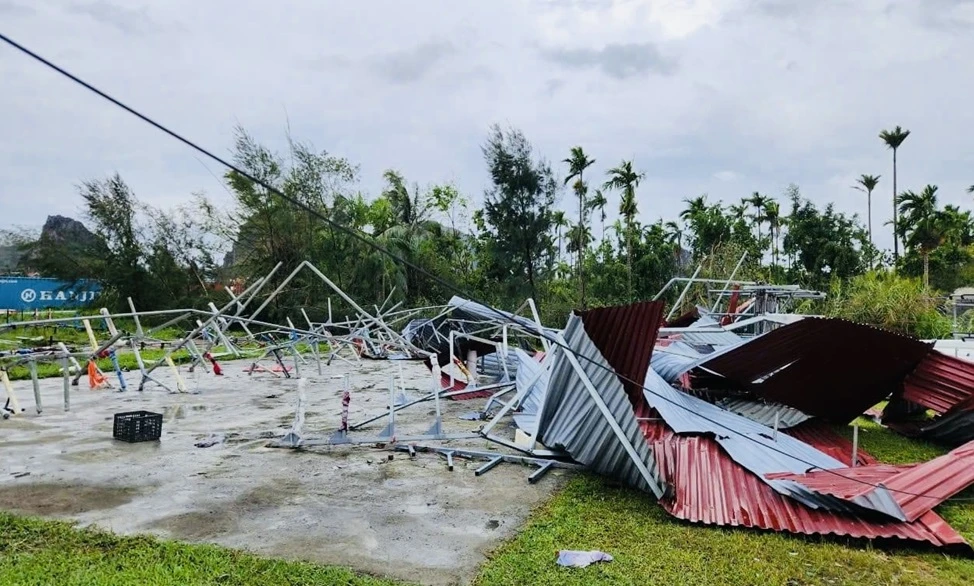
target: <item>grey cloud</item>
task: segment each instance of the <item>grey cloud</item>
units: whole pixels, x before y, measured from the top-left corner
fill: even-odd
[[[149,15],[145,8],[133,9],[108,2],[104,0],[97,0],[93,2],[76,2],[68,5],[67,9],[69,13],[87,16],[103,24],[114,27],[123,32],[130,34],[144,32],[160,28],[158,24]]]
[[[450,55],[455,49],[451,43],[443,41],[430,41],[404,51],[389,53],[376,57],[373,61],[373,70],[377,73],[393,83],[403,84],[417,81],[425,76],[440,62]]]
[[[655,44],[646,43],[609,44],[601,49],[553,49],[543,50],[543,54],[550,60],[572,69],[581,69],[598,68],[606,75],[618,79],[624,79],[636,76],[644,76],[652,72],[670,74],[676,70],[676,62],[660,53]]]
[[[36,14],[36,10],[33,7],[8,0],[0,0],[0,15],[21,16]]]
[[[554,96],[565,84],[565,80],[557,78],[553,78],[548,80],[545,84],[545,94],[549,97]]]

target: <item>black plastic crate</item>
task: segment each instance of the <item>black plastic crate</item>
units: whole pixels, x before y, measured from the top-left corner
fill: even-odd
[[[136,411],[132,412],[114,414],[113,438],[128,442],[139,442],[159,440],[161,436],[162,420],[162,414],[145,411]]]

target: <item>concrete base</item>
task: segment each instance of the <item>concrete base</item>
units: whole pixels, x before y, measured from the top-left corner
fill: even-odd
[[[448,472],[440,456],[429,454],[408,455],[370,446],[343,446],[301,451],[265,447],[269,438],[281,438],[293,424],[297,381],[265,374],[245,375],[248,361],[226,362],[222,378],[201,371],[184,375],[188,387],[200,394],[171,394],[150,383],[138,394],[136,373],[128,373],[129,392],[88,391],[85,378],[72,392],[70,413],[63,412],[61,379],[41,380],[44,414],[34,413],[29,382],[14,382],[25,412],[0,422],[0,509],[26,514],[69,519],[125,534],[152,533],[169,538],[219,544],[265,555],[349,566],[358,570],[429,584],[470,582],[485,553],[513,534],[534,507],[564,481],[565,471],[552,471],[542,482],[531,486],[526,479],[533,469],[505,464],[478,478],[473,471],[484,463],[455,459],[456,471]],[[388,410],[388,379],[399,372],[395,361],[363,361],[351,364],[336,361],[319,376],[313,362],[300,367],[308,379],[306,421],[302,436],[328,438],[340,425],[343,374],[351,372],[350,424]],[[129,444],[112,439],[113,413],[143,409],[164,414],[163,435],[160,442]],[[483,423],[458,420],[458,415],[482,407],[483,399],[441,402],[445,433],[474,431]],[[396,413],[397,434],[424,434],[435,418],[431,401]],[[416,398],[430,390],[431,376],[421,362],[402,362],[408,392]],[[194,443],[212,434],[225,434],[227,440],[210,448],[194,448]],[[446,443],[480,450],[497,448],[482,439]],[[383,419],[352,435],[376,436],[387,423]]]

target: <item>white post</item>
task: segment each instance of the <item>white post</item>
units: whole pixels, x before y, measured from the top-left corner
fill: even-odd
[[[69,370],[69,362],[67,356],[61,359],[63,374],[63,388],[64,408],[65,412],[70,410],[70,383],[71,376]]]
[[[857,458],[859,438],[858,439],[859,431],[859,425],[857,420],[853,425],[853,440],[852,457],[851,466],[856,468],[857,464]]]

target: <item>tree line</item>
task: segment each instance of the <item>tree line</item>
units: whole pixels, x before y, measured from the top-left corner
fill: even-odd
[[[640,193],[646,173],[632,160],[621,160],[599,178],[591,169],[596,160],[579,145],[554,164],[539,154],[520,130],[494,125],[481,146],[489,179],[479,208],[453,184],[418,185],[391,168],[384,173],[384,190],[370,198],[357,189],[361,169],[346,159],[288,138],[286,153],[275,153],[238,127],[233,147],[233,163],[248,176],[230,170],[223,179],[236,204],[229,210],[219,208],[202,195],[176,210],[158,210],[139,200],[120,176],[83,183],[78,191],[94,241],[71,244],[43,238],[21,240],[22,264],[47,276],[100,280],[109,299],[122,306],[130,296],[140,308],[166,308],[229,299],[214,290],[215,284],[246,283],[269,272],[279,262],[283,264],[268,287],[276,287],[301,262],[308,259],[364,307],[390,299],[412,307],[443,304],[456,289],[510,310],[531,296],[539,303],[545,320],[559,324],[572,309],[650,299],[671,277],[701,268],[700,277],[726,278],[740,264],[736,278],[774,283],[792,283],[835,293],[866,290],[868,282],[885,282],[887,288],[904,287],[894,279],[917,279],[905,287],[928,299],[974,280],[974,224],[970,211],[938,203],[937,185],[896,192],[896,155],[910,132],[899,127],[879,134],[893,155],[893,255],[873,245],[872,200],[882,176],[864,174],[856,182],[869,201],[866,221],[838,210],[834,204],[815,205],[793,184],[777,197],[755,191],[735,202],[711,201],[706,194],[685,198],[679,217],[647,223],[640,219],[659,195]],[[329,290],[313,275],[299,275],[269,309],[273,317],[300,316],[300,308],[321,319]],[[246,176],[256,178],[314,211],[313,215],[289,203]],[[409,263],[400,263],[344,231],[350,229]],[[605,225],[612,209],[619,219]]]

